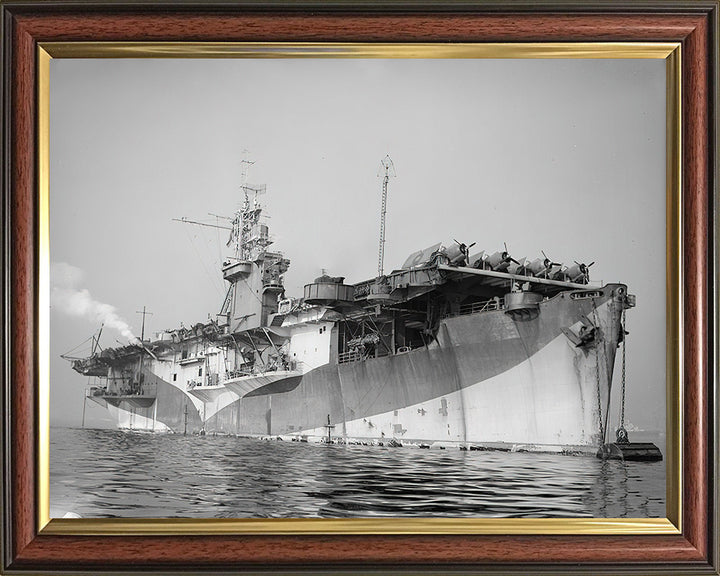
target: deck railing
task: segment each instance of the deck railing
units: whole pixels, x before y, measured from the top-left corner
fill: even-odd
[[[467,315],[488,311],[499,310],[504,307],[504,298],[493,298],[488,300],[462,305],[459,307],[457,312],[453,313],[448,313],[443,316],[446,318]]]
[[[340,364],[359,361],[363,358],[362,354],[356,350],[350,350],[350,351],[339,353],[338,358],[338,364]]]

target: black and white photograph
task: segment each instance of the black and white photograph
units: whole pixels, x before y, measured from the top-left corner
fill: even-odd
[[[666,62],[660,58],[295,58],[54,59],[50,62],[49,105],[50,353],[50,517],[56,518],[666,518],[667,400]]]

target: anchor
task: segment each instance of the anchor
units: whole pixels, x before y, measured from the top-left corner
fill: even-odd
[[[646,461],[651,462],[660,461],[664,458],[658,447],[653,443],[649,442],[643,443],[630,441],[627,430],[624,425],[626,388],[626,337],[629,333],[625,330],[626,322],[626,312],[623,308],[623,319],[621,328],[622,342],[622,378],[620,424],[616,431],[616,442],[603,444],[596,454],[597,458],[606,459],[613,459],[627,461]]]

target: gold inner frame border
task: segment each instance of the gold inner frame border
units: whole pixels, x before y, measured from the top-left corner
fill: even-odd
[[[682,530],[682,464],[683,354],[681,332],[683,317],[681,298],[682,259],[682,172],[681,43],[641,42],[535,43],[461,43],[446,44],[334,43],[144,42],[40,42],[37,55],[37,83],[38,263],[38,381],[37,512],[38,531],[44,535],[268,535],[453,534],[561,535],[566,534],[599,535],[681,534]],[[54,58],[414,58],[418,59],[483,58],[505,59],[520,58],[566,58],[664,59],[666,64],[666,426],[668,441],[666,452],[666,518],[536,518],[474,519],[456,518],[322,519],[309,518],[265,519],[50,519],[49,511],[49,131],[50,61]]]

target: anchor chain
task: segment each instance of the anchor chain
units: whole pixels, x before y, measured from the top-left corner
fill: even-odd
[[[622,379],[621,398],[620,421],[620,425],[616,432],[616,439],[617,443],[629,443],[628,433],[624,426],[625,407],[626,387],[626,332],[625,328],[626,324],[626,310],[623,308],[621,329],[622,331]]]
[[[599,328],[599,323],[597,317],[595,298],[592,298],[593,312],[593,320],[596,332],[595,342],[596,376],[597,400],[598,415],[599,423],[599,428],[601,444],[604,444],[605,434],[602,413],[601,386],[600,381],[599,354],[599,342],[598,338]]]

